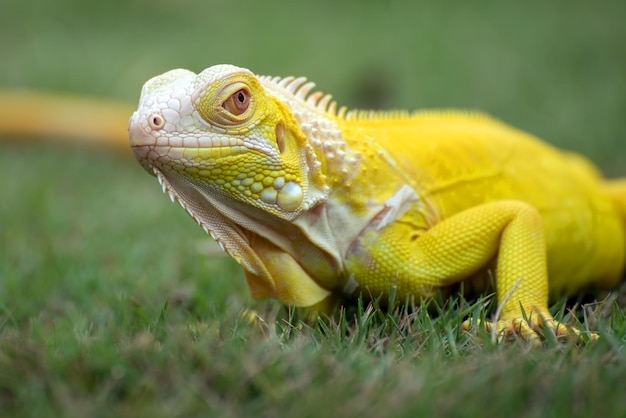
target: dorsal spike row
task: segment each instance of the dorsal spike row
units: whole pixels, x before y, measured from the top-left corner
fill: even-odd
[[[316,105],[321,108],[328,110],[329,110],[329,103],[330,105],[332,99],[332,95],[328,94],[325,94],[317,103]]]
[[[289,76],[284,78],[278,82],[278,85],[283,88],[288,89],[288,87],[295,79],[295,77],[291,76]]]
[[[310,93],[315,86],[314,82],[309,81],[304,77],[297,77],[289,76],[284,78],[268,76],[257,76],[261,81],[268,82],[287,91],[287,92],[292,94],[297,98],[304,101],[308,104],[313,106],[322,111],[335,116],[336,114],[337,105],[335,101],[332,101],[332,95],[317,91]]]
[[[306,98],[306,102],[314,106],[317,106],[319,100],[323,95],[323,93],[319,91],[317,91],[311,94]]]
[[[307,96],[306,102],[311,105],[322,111],[334,116],[336,115],[336,102],[332,100],[332,95],[323,93],[319,91],[314,92]]]
[[[315,83],[311,82],[307,82],[307,83],[300,86],[294,94],[299,98],[302,100],[306,100],[307,97],[310,91],[315,87]]]
[[[407,111],[403,110],[379,111],[373,110],[347,110],[343,112],[341,111],[344,109],[340,109],[340,116],[344,117],[347,120],[382,120],[403,119],[407,119],[413,117],[413,114]]]
[[[377,120],[408,119],[424,113],[422,112],[410,112],[403,110],[382,111],[354,109],[349,111],[344,105],[338,109],[337,102],[332,100],[332,95],[323,93],[318,91],[311,93],[316,84],[303,77],[297,77],[290,76],[286,77],[258,76],[261,81],[268,82],[282,89],[291,94],[296,98],[303,101],[312,106],[335,117],[342,118],[348,120]]]
[[[298,77],[287,83],[284,87],[286,90],[295,95],[296,95],[298,91],[302,88],[303,84],[306,85],[307,79],[304,77]]]
[[[333,115],[336,115],[337,113],[337,105],[335,101],[332,101],[328,107],[327,110],[327,112]],[[327,97],[331,97],[329,94]]]

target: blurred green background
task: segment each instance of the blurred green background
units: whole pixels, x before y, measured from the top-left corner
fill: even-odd
[[[198,71],[216,63],[229,63],[249,68],[258,74],[303,75],[316,82],[322,91],[332,93],[340,105],[365,108],[471,108],[485,111],[565,148],[584,152],[611,174],[626,174],[626,139],[623,133],[626,103],[626,2],[622,1],[472,1],[297,1],[155,0],[149,1],[115,0],[92,2],[77,0],[2,0],[0,16],[0,86],[51,89],[135,102],[143,82],[150,77],[177,66]]]
[[[521,347],[494,347],[457,329],[466,312],[453,308],[431,322],[423,312],[406,333],[395,330],[397,318],[361,333],[361,321],[335,333],[284,321],[278,303],[251,301],[240,266],[208,245],[208,236],[162,194],[155,179],[147,175],[131,156],[92,147],[28,141],[0,142],[0,416],[128,417],[253,416],[359,416],[584,416],[586,410],[602,416],[623,416],[624,344],[625,313],[616,307],[613,321],[587,324],[602,333],[602,341],[589,352],[560,346],[530,354]],[[626,1],[367,1],[264,1],[0,0],[0,89],[42,89],[136,103],[142,83],[152,76],[179,66],[197,71],[217,63],[237,64],[260,74],[307,76],[344,106],[364,108],[463,108],[483,110],[566,149],[578,150],[593,159],[607,174],[626,176]],[[250,324],[248,308],[258,312],[260,320]]]

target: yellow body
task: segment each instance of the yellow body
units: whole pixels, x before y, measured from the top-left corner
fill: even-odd
[[[468,280],[466,288],[484,289],[485,270],[492,268],[503,319],[520,317],[523,310],[550,318],[547,308],[548,296],[572,295],[584,288],[610,288],[620,279],[624,269],[626,225],[623,210],[626,199],[626,188],[620,188],[621,202],[607,193],[605,184],[590,164],[580,157],[559,151],[529,135],[484,116],[453,113],[425,113],[411,118],[398,120],[380,119],[342,121],[340,126],[352,146],[367,148],[362,151],[372,156],[365,171],[357,178],[362,185],[377,184],[381,194],[389,193],[401,181],[407,181],[417,192],[423,203],[422,210],[410,210],[401,219],[378,232],[370,230],[362,239],[362,247],[349,261],[351,271],[360,285],[377,294],[395,284],[400,297],[411,295],[428,295],[431,290],[448,286],[463,280]],[[378,146],[390,157],[391,163],[378,156]],[[351,193],[348,188],[345,192],[348,201]]]
[[[337,111],[329,96],[310,92],[312,85],[304,79],[257,77],[246,69],[220,64],[198,73],[176,69],[147,81],[130,124],[130,140],[137,159],[211,236],[243,266],[253,297],[271,297],[296,306],[324,306],[336,296],[385,295],[393,289],[400,298],[429,296],[463,282],[465,289],[484,292],[494,285],[498,304],[497,330],[520,333],[526,339],[537,341],[536,327],[547,327],[558,334],[578,331],[555,324],[548,310],[549,296],[572,295],[584,288],[610,288],[623,275],[626,253],[626,181],[605,182],[585,159],[559,151],[527,134],[485,116],[452,112],[419,113],[415,115]]]

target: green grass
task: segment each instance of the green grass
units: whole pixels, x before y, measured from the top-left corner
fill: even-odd
[[[408,313],[401,304],[389,314],[372,306],[352,307],[335,322],[302,322],[303,315],[271,301],[251,301],[239,266],[216,251],[200,228],[161,192],[155,179],[147,175],[131,158],[99,149],[1,142],[0,151],[0,416],[29,417],[357,416],[622,416],[626,371],[626,317],[622,292],[598,304],[578,308],[573,316],[558,303],[552,310],[566,321],[587,318],[583,326],[601,332],[599,343],[578,347],[548,339],[540,350],[531,350],[520,342],[494,346],[486,332],[460,333],[459,325],[467,315],[484,316],[483,301],[442,301],[438,316],[420,308]],[[512,3],[487,1],[450,3],[353,1],[300,4],[293,2],[203,2],[162,0],[90,2],[76,0],[23,2],[6,0],[0,14],[0,88],[44,88],[136,102],[141,82],[172,67],[202,68],[224,62],[242,65],[261,73],[307,75],[344,104],[362,107],[467,107],[485,110],[560,146],[587,154],[608,174],[626,176],[623,119],[626,102],[625,1],[569,1]]]
[[[336,321],[302,322],[303,315],[271,302],[255,302],[249,298],[239,266],[219,254],[206,258],[215,248],[181,209],[167,201],[156,183],[133,161],[100,150],[3,145],[0,164],[9,175],[3,182],[3,200],[12,204],[0,206],[2,233],[0,267],[0,416],[114,416],[118,417],[263,416],[459,416],[576,416],[595,415],[618,416],[621,411],[626,363],[626,314],[613,300],[578,310],[587,317],[586,325],[602,333],[599,343],[580,347],[547,339],[542,349],[533,351],[519,341],[495,346],[485,332],[461,333],[460,322],[468,315],[484,318],[483,301],[447,301],[431,315],[423,307],[410,312],[400,304],[390,314],[371,306],[354,306]],[[558,305],[554,312],[562,318]]]

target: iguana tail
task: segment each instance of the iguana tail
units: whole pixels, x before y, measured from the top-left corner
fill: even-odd
[[[621,178],[623,179],[608,180],[604,183],[603,187],[606,193],[614,202],[620,214],[623,221],[625,232],[626,234],[626,178]]]
[[[125,104],[62,94],[46,93],[26,91],[11,91],[9,92],[0,92],[0,134],[3,139],[16,141],[34,138],[41,140],[55,139],[73,142],[101,144],[129,152],[127,127],[130,116],[135,109],[131,106]]]

